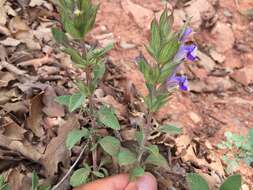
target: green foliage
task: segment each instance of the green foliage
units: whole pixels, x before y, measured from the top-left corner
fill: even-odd
[[[187,180],[190,190],[209,190],[208,184],[203,177],[196,173],[191,173],[187,174]],[[236,174],[236,175],[231,176],[226,179],[224,183],[220,186],[219,190],[240,190],[241,186],[241,176]]]
[[[137,159],[137,158],[136,154],[125,148],[121,148],[121,149],[118,155],[118,162],[120,166],[130,165],[135,163]]]
[[[110,155],[114,157],[118,157],[117,156],[120,150],[121,144],[120,146],[120,141],[114,137],[110,136],[105,136],[107,137],[102,138],[99,142],[104,151]]]
[[[162,125],[164,126],[160,126],[159,129],[161,132],[167,133],[173,135],[177,135],[182,133],[182,129],[172,125]]]
[[[83,94],[79,93],[75,93],[77,94],[70,95],[66,95],[57,97],[56,100],[59,103],[68,107],[69,111],[72,112],[81,107],[84,102],[86,97]]]
[[[73,148],[76,143],[78,142],[83,138],[88,138],[89,134],[90,134],[88,129],[84,128],[80,129],[82,130],[77,129],[73,130],[68,134],[66,142],[66,146],[69,150]]]
[[[88,166],[86,166],[86,167],[78,169],[79,170],[74,171],[74,172],[70,179],[70,185],[74,187],[76,187],[86,183],[88,180],[89,176],[91,172],[91,168]]]
[[[187,175],[187,180],[190,190],[209,190],[209,188],[207,182],[199,175],[195,173],[190,173],[188,174]]]
[[[0,176],[0,190],[10,190],[10,187],[9,186],[5,181],[4,177],[1,175]]]
[[[39,185],[39,178],[36,172],[34,171],[33,170],[32,179],[32,185],[31,190],[50,190],[51,188],[52,187],[48,186]]]
[[[224,183],[223,183],[219,189],[220,190],[240,190],[241,188],[241,176],[239,175],[235,175],[228,177]]]
[[[217,145],[218,148],[231,150],[230,153],[223,156],[223,160],[227,165],[226,171],[229,173],[233,173],[239,166],[239,161],[242,160],[248,165],[250,165],[253,161],[253,129],[250,129],[248,135],[245,136],[236,134],[229,132],[225,132],[226,141],[222,141],[221,143]]]
[[[115,130],[120,130],[120,126],[116,116],[113,111],[109,108],[105,106],[102,106],[98,112],[98,115],[99,121],[103,123],[106,127],[111,128]]]
[[[135,167],[130,171],[130,179],[133,180],[138,177],[140,177],[144,175],[145,173],[145,169],[139,166]]]
[[[167,160],[159,153],[159,149],[158,146],[154,145],[150,145],[152,146],[146,147],[148,149],[149,153],[150,153],[148,157],[146,158],[145,163],[155,165],[155,166],[167,168],[168,166]]]
[[[57,43],[58,43],[65,46],[69,46],[69,42],[68,38],[64,32],[59,30],[56,28],[52,28],[52,32],[53,36]]]
[[[60,11],[62,23],[66,32],[70,34],[74,39],[81,39],[85,37],[85,34],[91,30],[93,26],[95,21],[98,8],[98,5],[92,5],[91,1],[89,0],[84,0],[86,1],[81,0],[71,1],[59,0]]]

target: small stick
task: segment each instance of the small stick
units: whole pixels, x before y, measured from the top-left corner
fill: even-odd
[[[1,61],[0,63],[0,67],[5,68],[9,71],[15,74],[19,75],[23,75],[27,72],[23,70],[22,70],[11,64],[5,61]]]
[[[78,157],[74,163],[70,168],[66,174],[64,176],[51,190],[56,190],[66,179],[70,174],[81,158],[84,152],[87,147],[88,143],[86,143],[83,147],[81,152],[80,153]]]

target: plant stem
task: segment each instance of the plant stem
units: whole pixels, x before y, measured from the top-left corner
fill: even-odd
[[[81,158],[83,154],[89,143],[86,143],[82,148],[82,150],[79,155],[75,162],[74,163],[70,168],[66,174],[64,176],[51,190],[56,190],[67,178],[75,167]]]
[[[92,92],[88,99],[89,109],[90,112],[89,112],[91,120],[91,125],[92,129],[96,129],[96,122],[94,116],[95,112],[94,114],[94,105],[93,98],[93,94]],[[96,172],[97,166],[97,150],[98,149],[94,148],[92,152],[92,160],[93,168]],[[91,73],[91,69],[88,68],[88,69],[86,73],[87,77],[87,85],[91,90],[90,85],[92,81]],[[91,137],[92,148],[94,146],[95,146],[96,142],[96,138],[94,134]]]
[[[141,129],[144,135],[144,138],[140,145],[139,153],[138,158],[138,160],[137,158],[139,164],[141,164],[141,160],[143,155],[145,151],[145,146],[147,143],[148,136],[150,135],[151,127],[152,113],[148,112],[147,115],[144,127]]]

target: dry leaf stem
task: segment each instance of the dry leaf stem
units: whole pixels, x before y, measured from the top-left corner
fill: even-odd
[[[82,148],[82,150],[79,155],[75,162],[74,163],[70,168],[66,174],[64,176],[51,190],[56,190],[67,178],[75,167],[81,158],[83,154],[89,143],[87,142]]]

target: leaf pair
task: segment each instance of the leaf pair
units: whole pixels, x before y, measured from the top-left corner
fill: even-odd
[[[190,190],[209,190],[208,183],[199,175],[195,173],[189,173],[191,174],[187,174],[187,179]],[[234,175],[229,177],[225,180],[225,182],[220,186],[219,190],[240,190],[241,186],[241,176],[239,175]]]
[[[84,38],[85,34],[90,31],[94,24],[96,17],[97,11],[99,6],[97,5],[92,5],[91,1],[89,0],[83,0],[71,1],[59,0],[61,18],[65,31],[71,35],[73,39],[80,39]]]
[[[173,34],[171,30],[173,22],[172,20],[172,16],[168,16],[168,12],[167,7],[162,14],[159,22],[159,24],[155,17],[151,24],[151,34],[150,45],[147,49],[151,56],[153,56],[160,65],[163,65],[167,63],[172,60],[178,50],[180,43],[177,37]]]

